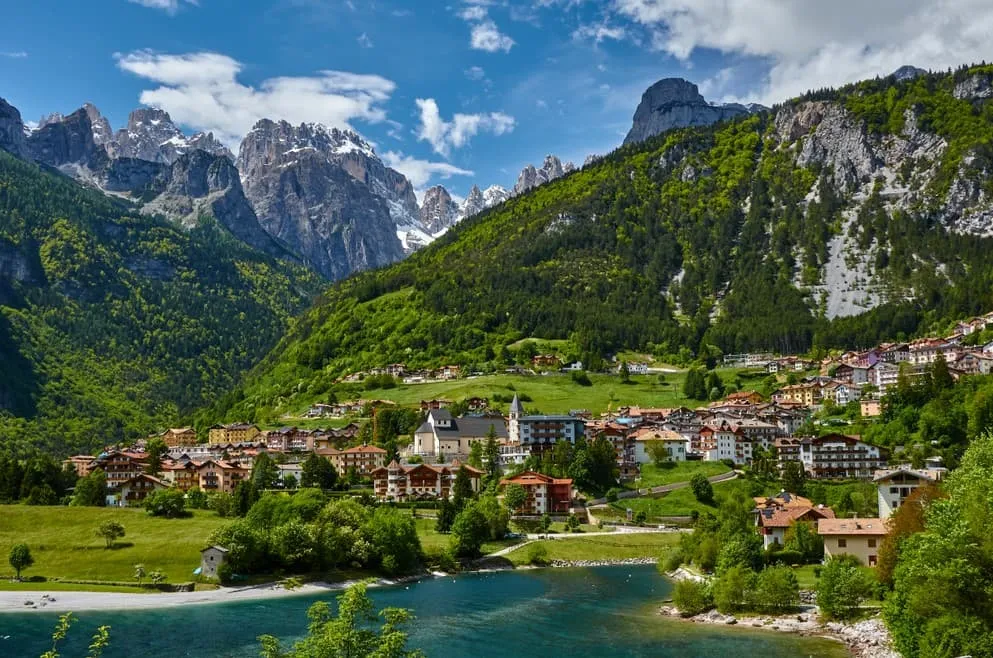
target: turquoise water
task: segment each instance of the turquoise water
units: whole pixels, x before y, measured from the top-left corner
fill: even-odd
[[[369,590],[378,605],[412,608],[417,618],[410,627],[411,646],[421,648],[431,657],[568,656],[572,658],[645,657],[726,658],[745,655],[766,658],[818,657],[835,658],[848,655],[838,643],[747,629],[706,626],[665,619],[654,613],[660,602],[669,595],[670,586],[651,566],[581,569],[552,569],[466,575],[453,578],[431,579],[407,585]],[[275,600],[187,606],[131,612],[82,612],[61,655],[67,658],[84,655],[89,634],[99,625],[110,624],[112,641],[105,658],[156,656],[210,658],[258,656],[257,636],[266,632],[290,640],[306,632],[306,609],[312,602],[334,596],[303,596]],[[38,656],[45,650],[57,614],[0,614],[0,657]]]

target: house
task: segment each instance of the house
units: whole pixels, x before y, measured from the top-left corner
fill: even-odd
[[[755,509],[756,525],[763,539],[763,549],[768,549],[771,545],[776,544],[783,546],[785,542],[785,534],[791,525],[800,522],[809,522],[816,526],[821,519],[833,519],[835,515],[831,509],[822,505],[813,507],[808,500],[806,505],[794,505],[781,507],[769,506]]]
[[[171,428],[166,430],[161,437],[167,447],[185,447],[192,446],[197,444],[197,435],[195,430],[191,427],[186,427],[182,428]]]
[[[475,417],[453,417],[447,409],[436,409],[429,412],[426,420],[414,433],[413,454],[425,456],[433,456],[441,454],[448,456],[468,456],[473,443],[486,441],[491,432],[499,440],[506,440],[508,436],[507,428],[502,418]]]
[[[564,478],[555,478],[531,471],[526,471],[513,477],[502,480],[500,486],[518,485],[524,488],[527,493],[526,501],[517,512],[518,514],[535,516],[545,514],[568,513],[572,494],[572,479]]]
[[[815,383],[801,383],[784,387],[773,394],[773,400],[777,402],[794,402],[806,406],[812,406],[820,401],[820,386]]]
[[[162,464],[160,473],[161,479],[171,487],[178,489],[184,492],[199,486],[198,464],[187,458],[186,460],[178,461],[171,460]]]
[[[817,531],[824,541],[825,559],[845,554],[854,556],[864,564],[871,567],[877,565],[879,548],[887,533],[887,520],[879,518],[860,518],[838,519],[825,518],[818,521]]]
[[[386,450],[375,446],[367,445],[361,445],[338,452],[330,458],[338,473],[343,474],[354,468],[361,477],[368,477],[375,469],[383,466],[385,462]]]
[[[457,462],[449,464],[401,464],[395,460],[387,466],[378,468],[372,471],[371,476],[376,497],[380,500],[399,502],[418,500],[438,500],[450,498],[454,482],[460,469],[466,469],[473,491],[478,493],[483,472],[467,465],[462,465]]]
[[[314,447],[313,438],[310,432],[293,427],[284,427],[279,429],[266,432],[265,436],[266,448],[271,451],[282,452],[305,451],[313,451]]]
[[[835,369],[834,378],[841,383],[850,384],[865,384],[869,382],[869,368],[847,363],[843,363]]]
[[[232,493],[239,483],[247,478],[250,473],[250,469],[241,466],[241,465],[217,459],[208,459],[197,467],[200,489],[206,492],[219,492]]]
[[[648,364],[639,362],[627,363],[628,373],[632,375],[648,375]],[[620,373],[625,364],[622,362],[617,368],[618,373]]]
[[[818,437],[809,437],[800,439],[800,460],[810,478],[853,479],[871,479],[876,470],[886,466],[888,454],[885,449],[865,443],[859,437],[836,434],[830,434]]]
[[[563,440],[575,445],[576,440],[584,436],[585,424],[582,419],[571,416],[523,416],[523,407],[516,393],[509,409],[508,437],[509,443],[530,448],[532,452],[539,452],[547,448],[553,447],[556,442]]]
[[[96,459],[96,457],[89,455],[75,455],[63,460],[63,466],[64,470],[73,470],[80,477],[84,477],[89,474],[92,466]]]
[[[866,399],[860,401],[860,413],[862,417],[879,417],[882,413],[882,407],[880,399]]]
[[[106,475],[106,484],[109,489],[118,489],[121,485],[144,472],[146,464],[147,454],[122,451],[114,451],[107,453],[102,453],[92,462],[91,469],[100,468]]]
[[[531,361],[533,367],[543,369],[559,369],[562,365],[561,361],[557,356],[550,354],[543,354],[532,357]]]
[[[748,464],[752,460],[753,446],[752,441],[740,430],[733,426],[724,419],[719,422],[712,422],[704,425],[699,432],[699,440],[693,451],[702,455],[704,460],[711,461],[731,460],[737,465]],[[693,445],[691,441],[691,449]]]
[[[879,514],[881,518],[889,518],[913,491],[919,487],[940,481],[946,472],[945,468],[921,469],[913,469],[907,465],[894,469],[884,469],[876,471],[873,480],[877,487],[877,494]]]
[[[862,392],[859,386],[852,384],[846,384],[842,383],[837,385],[834,391],[834,402],[839,406],[844,406],[851,402],[860,400]]]
[[[753,390],[751,391],[740,391],[728,394],[724,399],[726,402],[733,403],[739,403],[760,404],[763,400],[762,395]]]
[[[406,368],[405,364],[399,363],[387,365],[385,369],[385,374],[389,375],[396,378],[402,378],[406,373]]]
[[[200,575],[206,578],[219,578],[218,573],[219,567],[227,562],[229,553],[228,549],[217,545],[213,545],[201,550],[201,556]]]
[[[234,423],[226,425],[214,425],[209,429],[208,438],[208,443],[213,444],[234,443],[249,442],[255,440],[261,433],[258,427],[254,424],[242,423]]]
[[[634,432],[631,436],[634,442],[633,461],[638,464],[654,463],[654,458],[649,452],[649,447],[654,443],[660,443],[664,448],[668,456],[668,461],[674,462],[685,461],[689,446],[689,440],[673,430],[659,430],[646,428]]]
[[[451,400],[439,399],[434,399],[430,400],[420,400],[420,407],[421,411],[428,411],[446,408],[452,404]]]
[[[144,502],[148,495],[155,491],[163,490],[169,488],[169,484],[166,482],[150,475],[144,473],[132,478],[120,485],[119,493],[120,495],[119,504],[126,507],[141,506]]]
[[[489,399],[480,397],[469,397],[465,401],[467,411],[474,413],[479,413],[487,410],[489,406]]]

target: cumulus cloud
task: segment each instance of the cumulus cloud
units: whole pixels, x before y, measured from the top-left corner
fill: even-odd
[[[419,159],[388,150],[382,157],[387,165],[403,174],[416,189],[422,189],[435,175],[445,180],[454,176],[473,176],[476,172],[469,170],[463,169],[445,162],[433,162]]]
[[[160,85],[156,88],[143,91],[140,96],[140,103],[164,109],[178,122],[197,130],[212,131],[216,137],[231,147],[236,147],[242,138],[260,118],[281,118],[293,123],[317,122],[333,126],[352,128],[351,122],[355,120],[377,123],[385,120],[386,114],[382,106],[395,90],[395,84],[382,76],[327,70],[308,77],[278,77],[264,80],[256,87],[243,84],[237,79],[242,67],[240,62],[222,54],[207,52],[174,55],[145,51],[115,55],[119,68]]]
[[[616,26],[611,26],[604,22],[603,23],[584,25],[579,26],[572,34],[573,39],[579,41],[587,41],[591,40],[598,45],[605,40],[609,39],[617,41],[623,40],[627,37],[627,33],[624,28]]]
[[[829,3],[762,0],[612,0],[616,12],[651,31],[653,47],[685,61],[698,47],[765,59],[770,63],[767,79],[751,96],[769,104],[817,87],[835,86],[863,78],[888,74],[903,64],[939,69],[989,58],[989,36],[993,31],[993,3],[984,0],[837,0]]]
[[[441,117],[439,107],[433,98],[415,100],[420,112],[420,126],[417,134],[418,140],[429,142],[435,152],[447,157],[453,148],[460,148],[469,142],[472,137],[481,132],[488,132],[499,136],[513,131],[516,119],[499,111],[486,114],[455,114],[451,121],[446,121]]]
[[[499,52],[497,51],[509,52],[516,42],[510,37],[500,32],[496,24],[491,20],[487,20],[472,26],[470,44],[473,49],[489,52]]]
[[[165,11],[170,14],[174,14],[178,11],[180,4],[199,5],[198,0],[128,0],[128,2],[146,7]]]

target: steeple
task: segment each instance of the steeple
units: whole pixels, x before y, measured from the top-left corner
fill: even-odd
[[[524,410],[517,393],[516,392],[510,407],[510,418],[519,418],[524,412]]]

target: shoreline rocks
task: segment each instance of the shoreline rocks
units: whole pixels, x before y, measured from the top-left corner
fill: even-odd
[[[718,625],[735,625],[773,631],[798,634],[804,636],[826,637],[843,643],[854,658],[901,658],[900,654],[893,648],[889,632],[878,615],[855,623],[823,622],[819,621],[819,610],[814,606],[802,606],[799,613],[781,616],[764,615],[746,616],[724,615],[714,609],[691,617],[683,617],[675,606],[664,605],[659,608],[660,615],[694,623]]]

